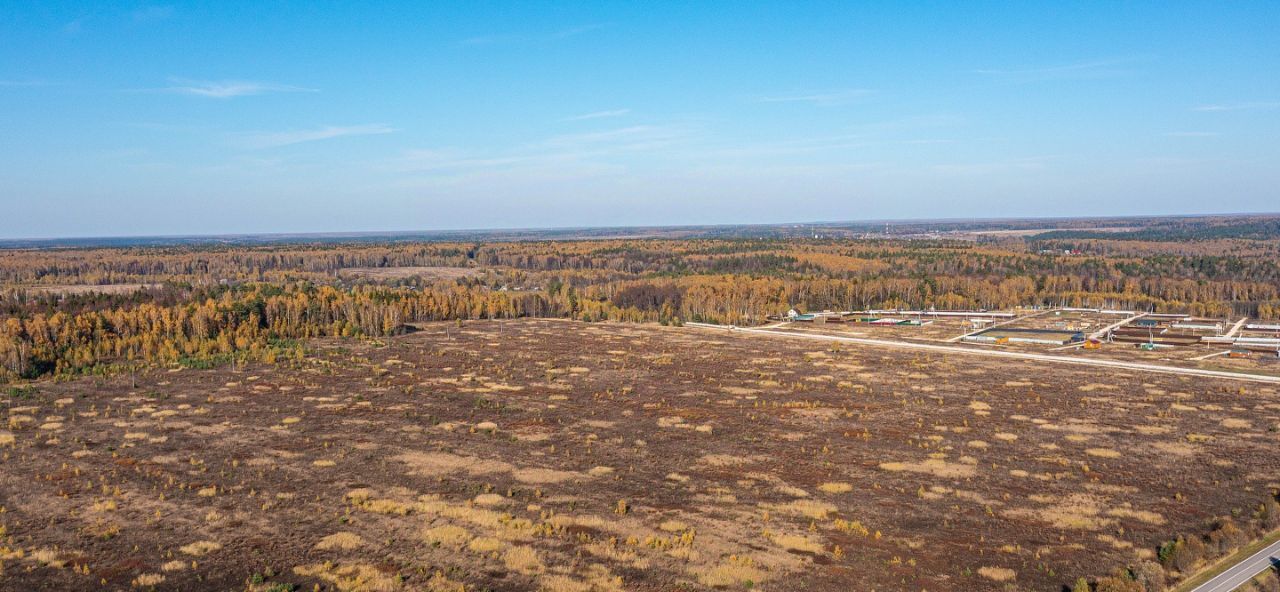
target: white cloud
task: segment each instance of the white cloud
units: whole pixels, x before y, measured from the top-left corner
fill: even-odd
[[[825,92],[801,93],[766,96],[758,98],[756,102],[769,103],[778,103],[797,102],[823,106],[832,106],[846,104],[865,97],[874,92],[867,89],[846,89],[837,91]]]
[[[618,109],[614,110],[610,110],[594,112],[565,118],[564,121],[577,121],[607,118],[623,116],[630,113],[631,109]]]
[[[278,132],[260,132],[248,133],[239,135],[244,146],[252,148],[270,148],[343,137],[386,134],[398,131],[384,124],[367,124],[351,126],[329,126],[308,130],[297,130]]]
[[[223,99],[273,93],[319,92],[314,89],[282,84],[246,81],[201,81],[181,79],[171,79],[172,85],[158,90],[164,92],[209,98]]]

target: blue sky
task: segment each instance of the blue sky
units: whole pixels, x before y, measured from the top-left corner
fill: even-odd
[[[845,2],[533,2],[207,3],[177,4],[0,2],[0,237],[28,237],[769,222],[914,218],[1280,211],[1280,2],[1011,2],[1007,3]]]

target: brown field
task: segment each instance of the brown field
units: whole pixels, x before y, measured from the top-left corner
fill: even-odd
[[[101,294],[128,294],[142,290],[160,287],[160,284],[125,283],[123,284],[104,284],[100,285],[94,284],[56,285],[32,286],[14,286],[14,288],[33,293],[67,295],[78,295],[94,293]]]
[[[357,267],[340,269],[337,273],[339,277],[350,279],[365,279],[375,281],[384,281],[417,277],[429,280],[454,280],[478,275],[482,273],[482,269],[458,267],[419,266],[411,267]]]
[[[129,377],[37,383],[34,391],[8,396],[7,425],[0,427],[0,590],[265,589],[278,582],[340,590],[743,590],[1058,590],[1065,583],[1152,556],[1154,546],[1180,532],[1202,532],[1213,517],[1248,510],[1280,482],[1280,393],[1271,387],[1245,383],[817,344],[649,325],[524,320],[429,324],[413,334],[381,341],[323,340],[297,365],[149,372],[131,389]]]

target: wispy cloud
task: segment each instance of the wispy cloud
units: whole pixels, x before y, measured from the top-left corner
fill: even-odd
[[[131,14],[134,21],[142,23],[162,21],[172,17],[174,14],[174,7],[163,5],[154,5],[144,7],[134,10]]]
[[[319,92],[315,89],[274,83],[229,80],[223,81],[205,81],[182,79],[171,79],[171,86],[153,90],[171,93],[208,98],[223,99],[275,93]]]
[[[609,23],[596,23],[562,29],[546,33],[536,34],[498,34],[482,35],[464,39],[460,42],[465,45],[490,45],[528,43],[548,42],[566,39],[608,27]]]
[[[609,110],[593,112],[565,118],[562,121],[578,121],[617,117],[631,113],[631,109],[617,109],[615,110]]]
[[[1119,76],[1131,73],[1133,69],[1126,67],[1142,62],[1150,61],[1151,57],[1124,57],[1046,66],[1006,69],[997,68],[972,70],[973,73],[1000,79],[1011,82],[1028,82],[1048,80],[1103,78]]]
[[[550,137],[534,148],[551,148],[567,150],[586,150],[616,152],[641,150],[661,148],[689,137],[690,131],[682,126],[666,125],[638,125],[629,127],[575,134],[569,134]]]
[[[1162,135],[1169,137],[1196,138],[1211,137],[1216,137],[1222,135],[1218,132],[1198,131],[1177,131],[1173,132],[1167,132]]]
[[[1249,101],[1247,102],[1221,103],[1201,105],[1193,108],[1192,111],[1207,112],[1218,112],[1248,110],[1267,110],[1280,108],[1280,101]]]
[[[765,103],[805,103],[822,106],[833,106],[847,104],[865,97],[875,92],[867,89],[846,89],[837,91],[821,92],[810,92],[772,95],[759,97],[755,101]]]
[[[307,130],[296,130],[277,132],[253,132],[239,135],[240,143],[246,147],[259,149],[278,147],[302,143],[354,136],[376,135],[394,133],[396,129],[384,124],[366,124],[350,126],[329,126]]]
[[[674,146],[692,139],[695,133],[690,127],[678,125],[641,125],[583,133],[559,135],[505,149],[482,153],[452,148],[414,150],[404,153],[401,158],[385,163],[384,169],[404,173],[425,173],[451,175],[462,174],[503,173],[518,169],[527,172],[537,170],[539,175],[557,175],[554,170],[564,167],[578,171],[620,170],[626,167],[619,162],[612,162],[613,158],[625,155],[648,154],[665,154]]]
[[[0,88],[29,88],[49,86],[53,83],[42,80],[0,80]]]
[[[967,176],[1002,174],[1031,171],[1037,171],[1045,169],[1047,161],[1057,158],[1050,156],[1039,156],[989,162],[955,163],[938,164],[929,168],[934,172],[946,175]]]

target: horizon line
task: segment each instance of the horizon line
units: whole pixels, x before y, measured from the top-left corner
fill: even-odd
[[[0,237],[0,246],[5,243],[144,239],[200,239],[209,240],[239,238],[371,237],[436,233],[441,234],[480,234],[489,233],[591,231],[707,229],[744,227],[829,226],[861,224],[884,224],[893,225],[934,223],[1048,221],[1200,218],[1261,216],[1266,217],[1280,217],[1280,211],[1264,212],[1236,212],[1064,216],[1024,216],[1002,217],[996,216],[925,218],[884,218],[738,223],[568,226],[500,227],[449,229],[437,228],[389,230],[311,231],[276,232],[235,232],[180,234],[142,234],[18,237]]]

